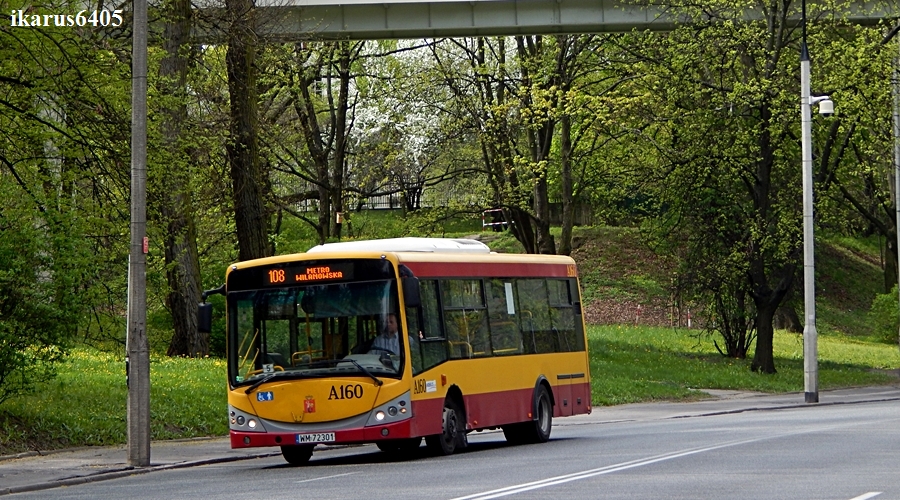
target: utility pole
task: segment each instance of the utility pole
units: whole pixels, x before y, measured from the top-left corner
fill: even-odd
[[[894,190],[895,216],[895,230],[897,238],[898,286],[898,291],[900,291],[900,37],[898,37],[898,54],[895,58],[892,79],[893,109],[893,131],[894,153],[894,165],[895,169],[894,174],[895,186]],[[898,329],[898,347],[900,347],[900,329]],[[898,28],[894,28],[892,36],[896,34]]]
[[[150,387],[149,348],[146,330],[146,257],[148,242],[146,235],[147,124],[147,40],[148,34],[147,11],[147,0],[133,0],[133,23],[132,129],[131,152],[131,230],[128,281],[128,289],[126,378],[128,382],[127,421],[128,461],[130,465],[145,467],[150,465]]]

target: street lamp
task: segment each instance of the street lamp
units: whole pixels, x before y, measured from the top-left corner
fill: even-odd
[[[804,371],[805,403],[818,403],[817,337],[815,305],[814,233],[813,214],[813,167],[811,129],[811,106],[818,103],[820,115],[831,116],[834,112],[834,104],[829,96],[810,97],[810,62],[806,39],[806,4],[805,0],[802,3],[802,34],[800,63],[801,73],[801,119],[803,211],[804,281],[804,306],[805,318],[803,334],[804,346]]]

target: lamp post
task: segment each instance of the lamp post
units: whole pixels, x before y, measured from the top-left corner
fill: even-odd
[[[810,62],[806,38],[806,0],[802,4],[802,34],[800,64],[801,72],[801,125],[803,210],[804,282],[804,312],[805,318],[803,334],[804,346],[804,382],[806,403],[818,403],[817,333],[816,322],[814,249],[813,190],[813,168],[811,126],[811,105],[819,104],[819,112],[824,115],[833,115],[833,103],[828,96],[810,97]]]

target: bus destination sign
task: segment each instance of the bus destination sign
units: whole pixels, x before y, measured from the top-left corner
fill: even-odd
[[[303,266],[295,266],[280,268],[272,268],[266,271],[265,278],[265,284],[271,286],[279,286],[301,284],[309,284],[318,282],[347,280],[353,278],[353,263],[340,263],[325,265],[316,263],[315,265]]]

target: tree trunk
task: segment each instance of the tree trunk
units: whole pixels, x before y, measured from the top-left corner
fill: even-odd
[[[174,333],[166,355],[177,356],[201,357],[209,354],[209,335],[198,332],[197,317],[197,310],[201,295],[199,264],[194,227],[192,221],[181,218],[170,222],[169,227],[170,234],[166,239],[165,259],[167,264],[167,279],[169,286],[166,302],[172,314]]]
[[[350,68],[351,58],[349,42],[335,42],[335,50],[337,51],[338,97],[335,104],[335,109],[331,111],[335,121],[331,125],[334,131],[332,162],[332,179],[331,192],[332,206],[335,212],[343,212],[343,199],[344,175],[346,167],[349,95],[350,79],[351,81]],[[333,227],[332,236],[340,241],[342,228],[342,224],[336,222]]]
[[[297,81],[290,90],[293,100],[294,109],[298,117],[298,125],[302,133],[314,167],[319,201],[316,229],[320,244],[326,242],[329,237],[341,239],[342,224],[337,222],[336,213],[344,212],[343,193],[348,144],[350,87],[352,76],[350,71],[352,63],[358,55],[361,44],[352,45],[348,42],[324,42],[317,45],[299,45],[296,50],[297,60]],[[323,113],[317,107],[316,91],[326,93],[325,100],[332,105]],[[320,116],[329,117],[320,124]],[[336,86],[338,96],[334,96]]]
[[[317,189],[319,193],[319,201],[317,218],[317,233],[320,244],[325,244],[330,233],[331,213],[331,198],[328,186],[328,177],[327,164],[321,164],[317,163],[316,168],[318,184]]]
[[[538,253],[545,254],[556,254],[556,249],[554,239],[550,231],[550,217],[548,188],[546,174],[542,174],[539,178],[535,185],[534,192],[534,206],[536,214],[535,225],[535,231],[537,239],[537,247]]]
[[[194,357],[209,355],[208,334],[201,334],[197,327],[197,306],[200,300],[200,271],[190,185],[190,161],[186,150],[184,126],[188,117],[185,93],[190,57],[188,44],[191,26],[191,5],[189,0],[170,0],[166,6],[167,13],[163,45],[166,55],[160,62],[161,94],[168,97],[161,111],[161,133],[168,170],[160,176],[158,199],[162,224],[165,229],[164,250],[168,288],[166,303],[172,315],[174,332],[167,353],[171,356],[182,355]]]
[[[525,251],[532,254],[539,253],[536,243],[535,234],[532,227],[531,218],[525,210],[517,207],[510,207],[504,213],[509,213],[510,228],[515,238],[522,244]]]
[[[886,237],[886,245],[884,267],[884,293],[890,293],[895,285],[898,283],[898,266],[896,232],[889,231]]]
[[[801,333],[803,328],[798,315],[793,306],[789,305],[781,305],[776,311],[774,319],[774,327],[777,329],[783,329],[793,333]]]
[[[574,222],[574,208],[573,185],[571,158],[572,151],[571,132],[571,117],[566,113],[560,119],[560,148],[561,170],[562,224],[558,253],[562,255],[571,255],[572,249],[572,237]]]
[[[534,228],[537,254],[556,254],[556,248],[554,239],[550,232],[550,220],[549,195],[546,164],[549,160],[553,140],[556,121],[552,113],[542,109],[536,109],[535,115],[540,121],[540,126],[531,128],[526,126],[528,144],[534,185],[532,192],[534,216]],[[530,90],[523,95],[522,106],[528,108],[538,108],[529,92],[535,81],[528,67],[544,56],[547,49],[542,36],[516,37],[522,75],[522,88]],[[552,78],[547,81],[541,80],[538,84],[544,91],[557,84],[561,70],[558,65],[553,68]],[[555,96],[550,107],[555,108],[558,104]]]
[[[268,244],[268,224],[263,189],[263,179],[258,152],[257,135],[258,131],[257,80],[255,59],[257,44],[255,21],[255,8],[253,0],[226,0],[226,8],[230,24],[227,37],[228,45],[226,57],[230,103],[230,137],[225,146],[232,177],[235,220],[239,250],[239,260],[246,260],[264,257],[270,254],[271,248]]]
[[[757,313],[757,328],[756,349],[754,357],[751,363],[751,370],[757,372],[768,374],[776,374],[773,352],[773,341],[774,335],[773,320],[775,312],[777,308],[777,302],[772,301],[770,297],[766,297],[765,299],[756,301]]]

